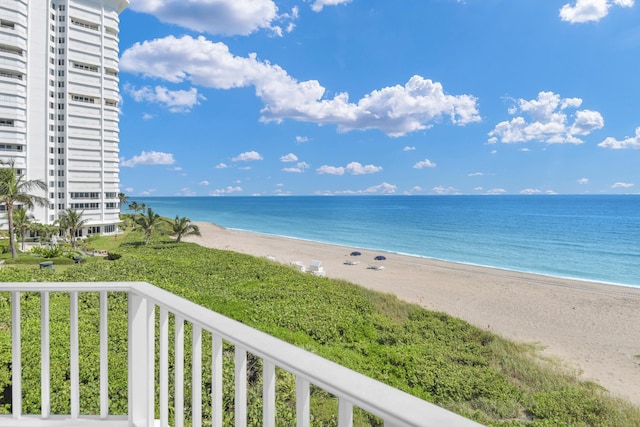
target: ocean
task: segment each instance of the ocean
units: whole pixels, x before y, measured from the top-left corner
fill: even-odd
[[[636,287],[640,287],[640,195],[500,195],[496,196],[330,196],[246,197],[138,197],[129,200],[145,204],[161,215],[173,218],[177,215],[196,221],[212,222],[223,227],[340,245],[352,248],[362,248],[517,271]]]

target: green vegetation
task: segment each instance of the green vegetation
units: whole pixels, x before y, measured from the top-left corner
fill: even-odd
[[[267,260],[227,251],[214,250],[152,234],[149,246],[144,244],[148,235],[143,231],[128,231],[117,240],[112,237],[92,237],[90,243],[95,248],[106,249],[122,257],[116,260],[94,257],[78,265],[71,264],[53,272],[38,269],[38,258],[25,254],[14,263],[5,253],[6,265],[0,272],[1,281],[146,281],[204,306],[424,399],[490,426],[640,426],[640,409],[611,396],[595,383],[579,381],[558,362],[541,358],[534,347],[511,342],[441,313],[427,311],[418,306],[341,281],[315,277]],[[81,412],[86,413],[98,412],[98,372],[97,295],[81,293]],[[52,411],[59,413],[68,411],[68,296],[53,293],[51,299],[52,368]],[[126,387],[126,298],[113,293],[110,297],[110,388],[112,413],[127,413]],[[23,351],[25,411],[39,411],[39,294],[23,294]],[[295,378],[278,369],[277,394],[278,425],[293,425],[295,403]],[[312,388],[312,424],[318,426],[337,426],[335,399],[324,391]],[[249,412],[252,426],[261,424],[261,361],[249,355]],[[0,365],[10,367],[10,308],[7,294],[0,294]],[[225,345],[224,388],[227,395],[224,402],[225,425],[233,425],[233,358],[231,349]],[[211,336],[204,334],[204,418],[209,417]],[[0,371],[0,411],[9,411],[10,368]],[[363,411],[357,411],[354,425],[379,425],[379,421]],[[190,330],[187,326],[185,350],[188,370],[190,354]],[[187,386],[186,414],[190,411]]]

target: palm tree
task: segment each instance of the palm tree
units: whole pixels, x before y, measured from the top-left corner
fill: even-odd
[[[176,242],[179,243],[182,237],[192,235],[201,236],[198,225],[191,223],[190,219],[186,217],[180,218],[176,215],[175,220],[171,224],[171,236],[176,236]]]
[[[31,221],[36,219],[24,209],[21,207],[15,210],[13,218],[14,225],[14,229],[21,239],[21,251],[24,252],[25,250],[24,244],[25,236],[27,232],[31,227],[33,225]]]
[[[47,189],[47,185],[41,180],[26,180],[24,175],[17,175],[14,162],[0,162],[0,164],[9,166],[5,168],[0,168],[0,203],[6,206],[9,237],[9,248],[12,254],[12,258],[18,257],[15,245],[14,226],[13,218],[14,208],[19,205],[28,210],[32,209],[34,205],[47,206],[49,202],[46,198],[32,194],[30,193],[35,190],[40,190],[46,193]]]
[[[125,193],[120,192],[117,196],[118,196],[119,201],[121,209],[128,201],[128,198]]]
[[[82,217],[84,211],[79,212],[75,209],[67,208],[60,216],[60,227],[65,230],[68,230],[70,235],[72,246],[75,247],[77,246],[76,237],[76,232],[80,229],[86,224],[87,220],[83,220]]]
[[[136,223],[136,228],[144,231],[146,239],[145,241],[145,245],[148,245],[150,241],[153,232],[160,228],[163,223],[163,221],[159,214],[153,212],[152,208],[148,208],[147,214],[143,214],[137,218]]]
[[[134,223],[137,222],[137,212],[139,211],[144,212],[145,208],[146,210],[146,206],[144,203],[140,204],[135,201],[133,201],[128,204],[128,209],[134,211],[133,217]]]

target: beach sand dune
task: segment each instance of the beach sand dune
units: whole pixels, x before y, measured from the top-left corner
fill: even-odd
[[[581,378],[595,381],[615,395],[640,406],[640,289],[557,278],[400,255],[227,229],[208,223],[198,223],[203,237],[190,236],[184,239],[208,247],[233,251],[271,259],[286,264],[298,261],[307,266],[314,260],[321,260],[327,277],[342,279],[375,290],[396,295],[403,300],[421,305],[426,309],[444,312],[507,338],[520,342],[540,344],[544,355],[558,357],[568,366],[582,374]],[[349,255],[355,249],[363,254],[355,258]],[[368,268],[370,264],[385,266],[377,270]],[[375,261],[374,257],[383,254],[387,260]],[[357,265],[349,265],[344,262],[358,260]]]

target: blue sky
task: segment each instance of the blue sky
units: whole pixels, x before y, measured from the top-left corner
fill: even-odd
[[[130,196],[206,196],[388,194],[563,194],[638,193],[640,189],[640,7],[631,0],[132,0],[121,16],[120,38],[121,70],[120,172],[121,190]]]

